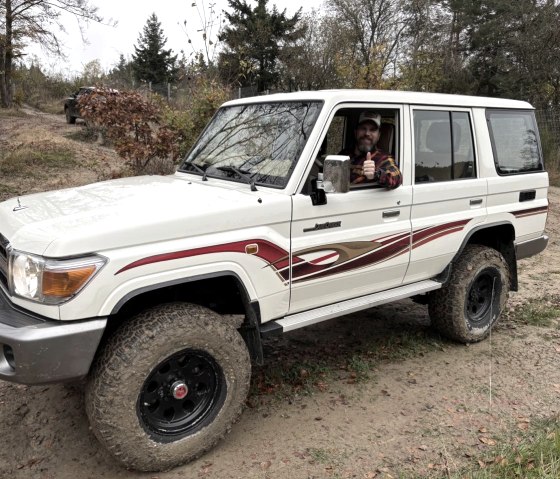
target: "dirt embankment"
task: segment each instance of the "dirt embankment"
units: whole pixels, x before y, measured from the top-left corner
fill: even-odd
[[[253,373],[257,387],[243,416],[227,438],[200,460],[166,473],[142,474],[122,469],[99,445],[89,430],[83,407],[82,391],[79,385],[59,385],[30,387],[0,382],[0,478],[195,478],[365,478],[439,474],[444,476],[486,454],[491,455],[502,444],[514,441],[536,420],[558,414],[560,401],[560,341],[559,318],[553,318],[548,326],[527,325],[537,313],[527,306],[548,303],[552,312],[558,304],[560,280],[560,189],[550,189],[550,211],[547,229],[551,240],[545,253],[519,262],[519,292],[511,295],[508,314],[487,341],[469,347],[445,341],[430,331],[426,308],[408,300],[340,318],[266,342],[267,365]],[[31,116],[0,121],[0,146],[13,149],[12,139],[23,129],[53,136],[74,131],[80,126],[66,126],[62,117]],[[294,369],[303,379],[310,374],[311,365],[319,363],[323,369],[308,396],[306,388],[296,388],[286,397],[262,378],[288,376]],[[65,172],[53,183],[32,186],[32,181],[0,180],[15,189],[36,190],[91,181],[84,170]],[[83,162],[101,161],[105,173],[119,164],[110,150],[66,139],[83,155]],[[368,361],[369,354],[377,360]]]

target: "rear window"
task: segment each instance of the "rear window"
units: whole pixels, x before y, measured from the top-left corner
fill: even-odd
[[[544,168],[538,140],[538,133],[534,113],[530,111],[494,110],[487,110],[486,114],[491,137],[495,164],[497,171],[500,175],[506,175],[542,171]]]

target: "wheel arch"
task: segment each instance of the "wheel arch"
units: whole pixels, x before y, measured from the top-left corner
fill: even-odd
[[[452,261],[451,264],[455,263],[465,248],[469,244],[478,244],[492,248],[500,252],[504,257],[508,265],[510,276],[510,291],[518,291],[517,263],[514,240],[516,236],[514,226],[511,222],[505,221],[480,225],[475,227],[468,232]]]
[[[251,298],[249,292],[242,279],[236,272],[225,270],[156,283],[130,291],[115,304],[109,316],[106,329],[101,344],[120,326],[141,311],[159,304],[177,301],[198,304],[214,311],[219,314],[244,315],[243,319],[232,318],[236,327],[245,341],[252,359],[258,364],[262,364],[263,356],[260,332],[261,317],[259,301]]]

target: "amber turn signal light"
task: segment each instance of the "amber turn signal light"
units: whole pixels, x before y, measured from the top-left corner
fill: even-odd
[[[43,295],[52,297],[65,298],[73,295],[81,289],[81,288],[95,272],[97,269],[95,265],[87,265],[76,269],[52,271],[47,270],[43,272]]]

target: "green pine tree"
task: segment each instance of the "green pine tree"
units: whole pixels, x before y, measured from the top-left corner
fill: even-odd
[[[135,79],[139,81],[150,82],[154,84],[162,84],[175,81],[178,69],[176,65],[177,55],[172,55],[172,50],[163,48],[168,40],[164,37],[163,30],[157,17],[154,12],[148,19],[143,31],[139,36],[138,41],[138,46],[134,46],[135,52],[132,56],[132,63]]]
[[[286,10],[279,12],[274,4],[271,12],[267,8],[268,0],[257,0],[257,5],[253,8],[244,0],[227,0],[232,11],[224,13],[229,24],[219,36],[219,39],[225,43],[225,47],[219,58],[219,66],[222,76],[229,81],[233,80],[241,85],[247,85],[256,84],[260,92],[276,86],[279,78],[278,61],[284,48],[288,48],[304,36],[305,31],[300,22],[301,16],[301,7],[292,17],[286,16]]]

